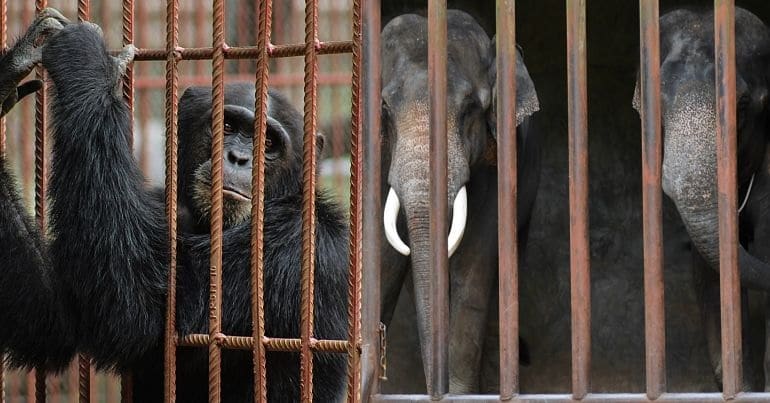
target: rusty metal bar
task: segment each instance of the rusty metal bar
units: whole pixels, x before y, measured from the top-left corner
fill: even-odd
[[[313,336],[314,310],[314,279],[315,257],[315,213],[316,165],[317,91],[318,57],[317,51],[318,39],[318,7],[317,0],[307,0],[305,10],[305,32],[304,65],[305,82],[303,90],[304,94],[303,190],[302,223],[301,307],[301,315],[300,322],[302,345],[300,357],[300,383],[301,401],[308,402],[313,401],[313,355],[310,346],[310,340]]]
[[[570,254],[572,326],[572,391],[574,399],[580,399],[589,393],[590,387],[591,320],[590,297],[590,256],[588,230],[588,146],[587,115],[587,76],[585,0],[567,0],[567,50],[569,137],[569,194],[570,216]]]
[[[294,339],[263,337],[262,342],[266,351],[301,352],[302,348],[302,339]],[[349,349],[349,345],[347,340],[318,340],[311,337],[310,344],[310,349],[314,352],[337,353],[348,353]],[[254,346],[253,338],[244,336],[232,336],[220,335],[215,342],[225,349],[244,350],[253,350]],[[178,339],[178,345],[185,347],[207,347],[211,342],[210,336],[205,334],[191,334]]]
[[[90,16],[90,0],[78,0],[77,13],[77,17],[79,22],[88,21]]]
[[[362,281],[363,285],[362,306],[362,361],[361,365],[362,379],[362,395],[365,400],[379,391],[380,360],[381,356],[379,330],[381,305],[380,296],[380,275],[382,236],[380,216],[382,210],[381,189],[381,96],[380,33],[381,29],[380,0],[370,0],[362,4],[362,88],[362,116],[361,120],[363,164],[362,181],[362,218],[363,226],[362,239],[362,261],[367,263],[363,266]]]
[[[726,402],[722,394],[716,393],[673,393],[661,395],[655,402],[664,403],[709,403]],[[614,394],[588,394],[578,402],[585,403],[608,403],[612,402],[623,403],[650,403],[646,394],[624,393]],[[569,403],[578,401],[572,395],[558,394],[525,394],[515,396],[510,402],[515,403]],[[431,396],[423,395],[374,395],[370,401],[372,403],[391,403],[432,402]],[[493,403],[500,401],[500,397],[496,395],[450,395],[443,397],[442,402]],[[728,402],[753,403],[770,402],[770,393],[740,393]]]
[[[656,399],[666,391],[664,278],[663,271],[663,246],[661,178],[662,166],[662,145],[660,92],[659,9],[658,0],[640,0],[640,79],[642,146],[642,170],[644,265],[646,374],[646,394],[651,399]]]
[[[516,198],[517,192],[517,157],[516,102],[516,61],[517,55],[515,31],[515,0],[497,0],[497,57],[497,128],[498,202],[499,299],[500,387],[501,400],[510,400],[519,390],[519,312],[517,212]]]
[[[257,43],[257,48],[261,49],[256,62],[255,103],[255,116],[254,129],[257,134],[255,138],[259,140],[253,150],[254,169],[252,175],[251,250],[251,281],[252,325],[253,331],[251,340],[253,353],[255,402],[267,403],[266,347],[264,342],[254,344],[252,340],[265,340],[264,285],[264,205],[266,132],[267,126],[269,71],[269,60],[268,47],[270,43],[272,23],[272,0],[263,0],[256,4],[256,18],[258,22]]]
[[[323,42],[319,41],[314,43],[314,47],[316,55],[338,54],[351,53],[353,45],[352,41],[333,41]],[[268,55],[272,58],[279,58],[303,56],[306,48],[305,44],[287,44],[285,45],[270,45],[268,49]],[[260,49],[255,46],[227,47],[225,44],[224,53],[224,58],[228,60],[239,59],[256,59],[260,53]],[[181,60],[207,60],[212,59],[215,49],[211,47],[196,47],[192,48],[180,48]],[[146,49],[137,49],[135,59],[136,61],[159,60],[165,60],[166,54],[165,49]]]
[[[428,393],[434,398],[439,398],[448,392],[448,333],[449,315],[448,290],[447,201],[447,90],[447,41],[446,0],[428,0],[428,75],[430,98],[430,199],[431,209],[429,217],[430,229],[431,270],[432,274],[430,298],[431,316],[428,322],[432,349],[429,353],[432,362],[428,366],[432,367],[433,371],[426,370]]]
[[[225,44],[225,0],[213,0],[213,47],[214,51],[212,62],[212,112],[211,179],[211,233],[209,331],[210,335],[209,354],[209,403],[219,403],[221,399],[221,350],[217,339],[221,338],[222,280],[222,256],[223,202],[222,197],[223,175],[224,101],[224,90],[225,60],[224,56]]]
[[[362,184],[362,170],[363,160],[361,132],[361,116],[362,90],[361,86],[362,30],[362,0],[353,0],[353,41],[351,99],[351,157],[350,180],[350,240],[349,287],[348,298],[349,304],[348,317],[349,321],[348,354],[348,403],[354,403],[361,400],[361,352],[359,347],[361,338],[362,249]]]
[[[179,76],[178,72],[179,12],[178,0],[168,0],[166,6],[166,53],[165,124],[166,138],[165,151],[166,155],[165,202],[169,234],[169,269],[165,335],[164,336],[164,403],[172,403],[176,402],[176,326],[177,226],[178,168],[177,164],[178,144],[177,120],[178,114],[178,96]],[[149,141],[148,133],[143,131],[143,145]],[[141,5],[140,12],[144,11]]]
[[[741,303],[737,253],[738,238],[737,229],[737,184],[736,91],[735,40],[735,6],[733,0],[714,0],[714,20],[717,129],[717,160],[719,227],[720,282],[721,311],[723,390],[725,398],[730,399],[742,390],[742,374]]]
[[[91,391],[93,381],[91,371],[90,360],[82,354],[79,354],[78,359],[79,385],[78,389],[79,391],[79,403],[90,403]]]
[[[132,62],[126,67],[125,74],[123,78],[123,92],[126,103],[130,112],[130,116],[131,134],[129,140],[129,147],[133,148],[134,135],[133,131],[134,103],[134,68]],[[124,46],[134,43],[134,0],[122,0],[122,42]],[[104,7],[109,2],[105,2]]]
[[[270,87],[292,86],[304,83],[304,74],[300,73],[278,73],[270,75]],[[319,73],[318,78],[319,85],[338,85],[349,84],[350,80],[350,74],[329,72],[330,73]],[[140,76],[135,79],[135,89],[161,88],[165,88],[165,78],[161,77],[142,77]],[[181,86],[204,85],[210,85],[210,75],[188,75],[180,77],[179,81]],[[253,80],[253,74],[243,75],[237,74],[235,75],[228,75],[228,81],[249,81]]]
[[[35,215],[38,227],[41,234],[45,234],[47,229],[46,214],[46,202],[47,174],[45,152],[46,123],[47,97],[47,88],[44,86],[36,95],[36,127],[35,132],[36,136],[35,149]],[[42,379],[42,382],[35,382],[36,396],[38,402],[45,403],[45,379],[46,375],[44,370],[39,369],[34,372],[36,379]],[[44,69],[40,66],[36,66],[36,77],[46,83],[47,78]],[[47,0],[36,0],[36,11],[39,12],[47,6]]]

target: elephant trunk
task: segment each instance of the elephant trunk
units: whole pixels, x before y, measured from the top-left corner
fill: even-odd
[[[664,119],[665,138],[662,183],[664,192],[673,200],[691,238],[697,250],[714,270],[719,271],[719,244],[717,190],[716,129],[713,97],[706,91],[690,91],[689,95],[677,97],[678,101],[671,110],[667,110]],[[739,262],[741,285],[749,287],[770,291],[770,266],[749,254],[743,247],[739,245]]]
[[[392,187],[389,191],[384,210],[384,224],[387,241],[402,254],[411,256],[415,304],[421,349],[427,384],[431,384],[438,368],[432,368],[430,357],[434,341],[431,330],[436,319],[432,316],[430,297],[435,282],[431,265],[430,226],[431,201],[430,194],[430,148],[429,143],[430,135],[427,107],[419,103],[406,108],[400,119],[396,119],[398,138],[393,151],[389,174],[389,182]],[[467,196],[465,186],[468,177],[467,164],[451,118],[448,130],[449,139],[448,160],[448,200],[450,204],[452,221],[448,238],[449,257],[460,244],[465,227],[467,214]],[[403,207],[409,238],[409,246],[403,241],[396,231],[396,217]]]

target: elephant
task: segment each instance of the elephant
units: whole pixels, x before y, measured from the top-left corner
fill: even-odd
[[[681,9],[660,16],[661,100],[663,138],[662,191],[673,201],[693,244],[693,267],[709,352],[716,381],[721,384],[720,314],[719,305],[719,241],[717,192],[716,117],[714,37],[714,15],[712,10],[697,11]],[[735,36],[738,165],[737,188],[739,204],[739,232],[738,259],[742,292],[744,324],[744,372],[749,380],[753,375],[751,362],[757,355],[751,353],[747,341],[748,288],[766,291],[770,289],[770,199],[770,168],[766,153],[770,128],[770,111],[768,101],[770,86],[770,31],[758,17],[745,9],[735,8]],[[633,104],[636,111],[641,110],[638,79]]]
[[[497,228],[496,98],[495,42],[469,14],[458,10],[447,10],[447,84],[448,200],[452,225],[448,236],[450,304],[449,337],[449,393],[469,393],[479,391],[482,356],[491,304],[495,302],[498,255]],[[386,325],[390,323],[401,290],[411,269],[417,324],[425,374],[430,394],[432,373],[430,335],[433,321],[429,297],[431,279],[429,237],[429,145],[430,141],[427,36],[427,18],[414,14],[404,14],[393,19],[382,29],[382,197],[386,199],[383,216],[383,231],[391,247],[384,245],[382,252],[382,320]],[[540,147],[538,137],[529,130],[531,117],[539,108],[538,97],[519,50],[516,63],[517,108],[515,112],[518,154],[517,167],[517,210],[519,249],[523,251],[527,236],[528,223],[538,186],[540,165]]]

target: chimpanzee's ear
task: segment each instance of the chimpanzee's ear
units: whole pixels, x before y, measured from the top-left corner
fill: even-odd
[[[536,93],[534,84],[528,72],[521,53],[521,47],[517,44],[516,49],[516,122],[517,127],[527,118],[539,110],[539,101]],[[496,126],[497,106],[497,80],[496,61],[495,57],[496,53],[496,37],[491,41],[490,50],[493,61],[490,66],[490,79],[493,84],[493,90],[492,103],[488,113],[488,120],[493,136],[497,138]]]

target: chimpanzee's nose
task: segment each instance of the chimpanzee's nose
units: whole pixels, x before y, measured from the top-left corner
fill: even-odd
[[[251,167],[252,163],[252,156],[250,153],[238,150],[229,150],[227,154],[227,161],[232,164],[239,167]]]

